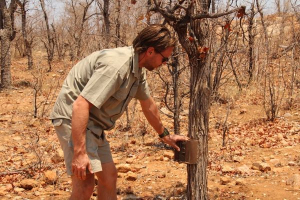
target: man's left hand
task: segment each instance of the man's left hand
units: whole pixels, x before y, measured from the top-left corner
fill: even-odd
[[[180,135],[168,135],[166,136],[161,139],[164,143],[169,145],[174,148],[178,151],[180,151],[180,149],[176,144],[177,141],[187,141],[191,140],[186,136]]]

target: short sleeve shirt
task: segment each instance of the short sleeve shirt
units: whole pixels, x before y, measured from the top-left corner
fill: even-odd
[[[62,118],[71,119],[72,117],[72,105],[79,95],[83,97],[93,105],[90,111],[90,120],[94,125],[99,126],[104,130],[113,128],[116,120],[121,117],[132,98],[143,100],[150,98],[150,93],[146,78],[146,74],[145,69],[138,66],[138,54],[134,53],[133,47],[121,47],[121,48],[101,50],[93,53],[82,60],[72,68],[64,82],[55,104],[52,112],[50,115],[50,119]]]

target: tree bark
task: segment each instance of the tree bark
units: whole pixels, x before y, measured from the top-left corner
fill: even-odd
[[[2,29],[1,31],[0,29],[1,47],[1,85],[3,88],[7,88],[11,86],[11,62],[10,43],[10,31],[7,29]]]
[[[117,14],[116,21],[116,34],[115,47],[118,47],[119,45],[119,40],[121,39],[120,36],[120,26],[121,28],[120,21],[120,11],[121,7],[120,0],[116,0],[116,16]]]
[[[255,6],[255,4],[254,6],[255,0],[251,5],[251,11],[249,16],[248,31],[248,46],[249,44],[248,53],[249,64],[248,71],[249,77],[248,82],[248,86],[251,82],[253,77],[253,73],[255,65],[254,58],[254,41],[255,37],[254,32],[254,25],[255,9],[254,11]]]
[[[198,140],[198,144],[199,148],[198,153],[199,158],[197,164],[188,164],[187,169],[188,173],[187,194],[187,199],[191,200],[198,199],[196,200],[208,199],[207,190],[207,175],[206,171],[207,167],[208,147],[208,128],[210,100],[210,91],[208,87],[207,80],[207,68],[205,59],[199,59],[197,47],[187,40],[187,27],[182,26],[182,24],[177,24],[179,25],[174,27],[174,28],[178,35],[180,43],[186,51],[188,55],[189,59],[191,73],[190,80],[190,93],[189,116],[189,127],[188,136],[192,139]],[[194,31],[197,36],[200,44],[204,45],[206,38],[200,28],[201,24],[201,20],[197,20],[194,24]]]
[[[47,51],[47,59],[49,68],[48,69],[49,73],[52,69],[52,63],[54,55],[54,41],[51,32],[49,24],[48,17],[45,6],[45,4],[44,0],[40,0],[41,7],[43,11],[45,23],[46,23],[47,37],[47,41],[43,41],[44,43],[44,45]]]
[[[6,1],[5,0],[1,0],[0,3],[0,29],[1,51],[0,57],[1,67],[1,87],[6,88],[10,87],[11,85],[11,54],[10,50],[11,42],[15,37],[16,33],[14,29],[14,13],[16,9],[16,1],[12,0],[8,8],[6,5]]]
[[[27,24],[26,13],[27,15],[26,9],[26,5],[28,2],[28,0],[23,0],[23,2],[18,2],[21,9],[22,23],[22,34],[25,45],[25,53],[27,57],[28,63],[28,68],[29,70],[33,68],[33,64],[32,49],[32,41],[29,41],[28,37],[27,28]]]

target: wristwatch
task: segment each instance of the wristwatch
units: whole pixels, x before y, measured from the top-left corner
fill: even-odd
[[[160,139],[161,138],[165,138],[164,137],[171,134],[169,132],[165,127],[163,133],[159,134]]]

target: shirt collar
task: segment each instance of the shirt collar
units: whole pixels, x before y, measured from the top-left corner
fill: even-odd
[[[132,63],[133,63],[132,66],[132,71],[134,75],[134,76],[138,78],[141,72],[141,68],[140,70],[138,63],[139,57],[138,53],[135,53],[133,47],[132,48],[132,60],[133,58]]]

